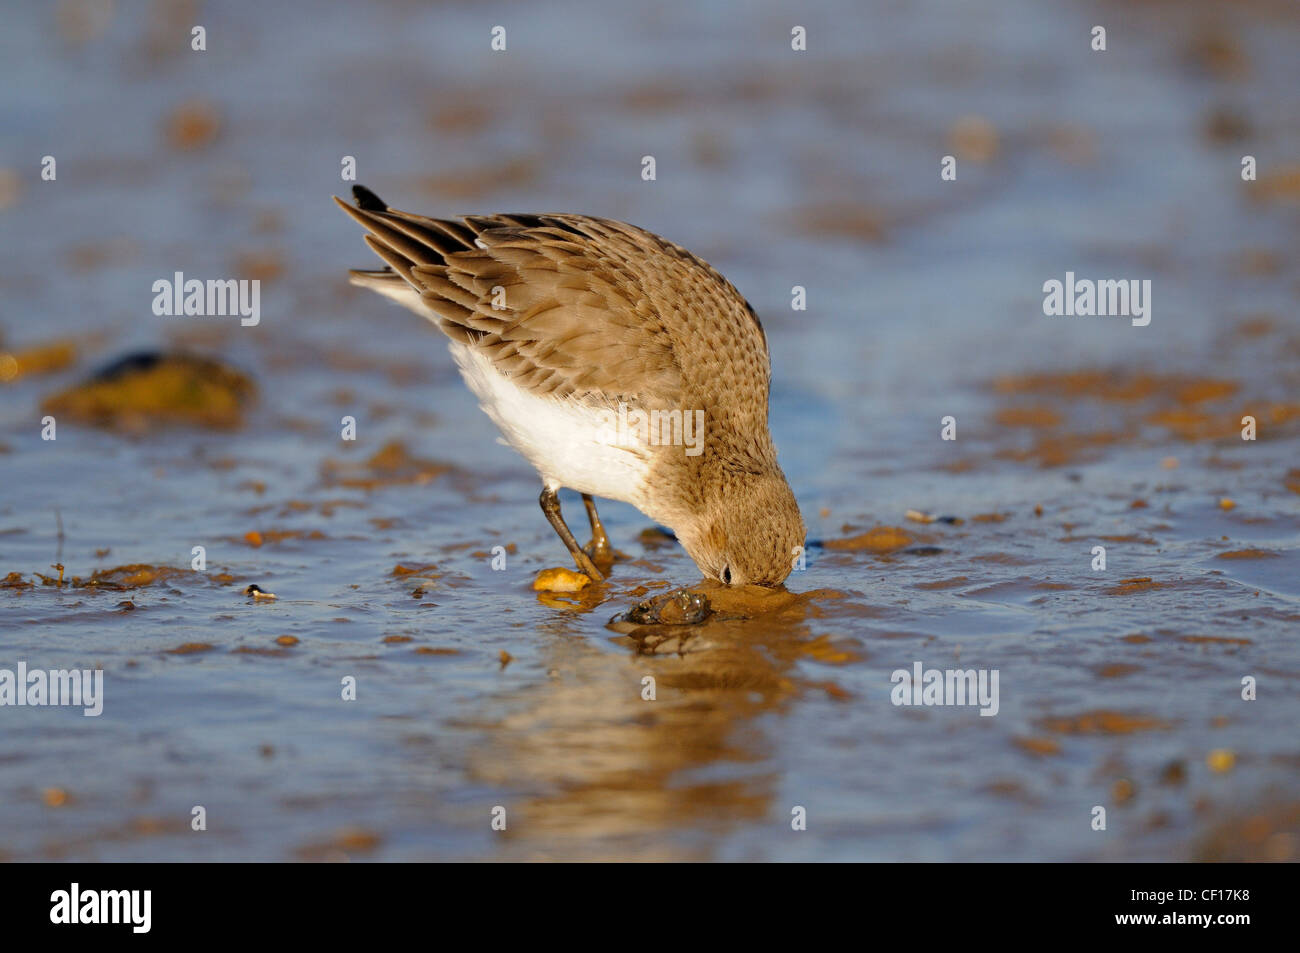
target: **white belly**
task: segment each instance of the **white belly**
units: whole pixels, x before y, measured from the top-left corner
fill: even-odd
[[[486,356],[464,344],[449,341],[451,351],[470,390],[501,431],[504,442],[516,449],[537,469],[547,488],[563,487],[604,498],[628,502],[645,511],[643,496],[649,461],[643,450],[609,440],[608,420],[598,412],[572,402],[544,397],[525,391],[495,369]]]

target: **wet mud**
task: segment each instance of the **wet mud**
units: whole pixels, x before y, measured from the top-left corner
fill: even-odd
[[[1108,11],[1130,51],[1102,70],[1054,45],[1092,25],[1092,7],[1069,3],[1050,16],[1026,1],[994,36],[962,18],[994,16],[988,3],[942,19],[900,6],[868,24],[855,4],[829,4],[817,59],[773,62],[706,17],[683,25],[646,8],[517,14],[555,45],[496,68],[467,65],[452,36],[481,28],[470,10],[379,4],[367,29],[326,3],[308,44],[273,10],[231,26],[261,40],[232,49],[222,81],[199,77],[156,21],[121,7],[108,26],[33,5],[0,42],[0,57],[32,80],[5,103],[59,117],[15,130],[24,155],[59,152],[58,184],[0,168],[0,288],[0,667],[103,668],[105,710],[0,709],[0,859],[168,860],[681,859],[738,860],[1296,860],[1300,769],[1300,295],[1296,127],[1274,120],[1296,82],[1300,18],[1289,4],[1149,3]],[[337,152],[360,155],[367,180],[405,207],[442,214],[558,208],[633,220],[693,249],[741,287],[763,320],[773,356],[772,431],[811,533],[803,564],[780,590],[730,590],[705,581],[675,540],[626,505],[600,504],[618,558],[608,580],[582,583],[537,505],[538,481],[474,405],[433,327],[345,283],[366,253],[327,199],[340,190]],[[1044,316],[1041,287],[1066,272],[1154,280],[1153,322]],[[150,282],[175,272],[262,279],[262,320],[152,315]],[[922,667],[999,672],[999,710],[895,703],[895,674]],[[670,174],[642,183],[635,161],[650,150]],[[1270,156],[1253,184],[1237,174],[1245,151]],[[617,65],[565,54],[615,43]],[[931,174],[946,150],[959,158],[955,184]],[[189,830],[193,804],[209,808],[205,835]],[[680,47],[684,34],[708,38],[708,56]],[[790,309],[791,286],[807,286],[809,310]]]

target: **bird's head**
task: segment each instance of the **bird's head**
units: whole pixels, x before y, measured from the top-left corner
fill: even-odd
[[[728,472],[717,484],[714,492],[704,497],[700,505],[674,528],[682,545],[704,574],[729,586],[753,584],[768,587],[778,587],[787,577],[797,561],[806,538],[806,529],[793,493],[779,467],[757,473],[748,471]]]

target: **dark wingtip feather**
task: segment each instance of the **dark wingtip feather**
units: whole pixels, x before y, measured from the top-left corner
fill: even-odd
[[[354,185],[351,190],[358,207],[368,211],[388,211],[388,205],[373,192],[362,185]]]

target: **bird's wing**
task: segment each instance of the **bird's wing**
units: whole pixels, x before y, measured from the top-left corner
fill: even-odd
[[[400,281],[414,289],[446,335],[486,354],[497,368],[534,393],[608,403],[621,399],[639,402],[642,392],[654,393],[657,401],[672,402],[681,392],[683,375],[680,342],[692,325],[720,307],[747,314],[738,324],[767,364],[766,342],[756,318],[735,289],[713,269],[683,249],[645,231],[623,223],[573,214],[466,216],[461,221],[439,220],[390,209],[370,191],[356,188],[358,207],[338,204],[367,229],[366,242],[392,271],[353,273],[355,281],[377,288]]]

